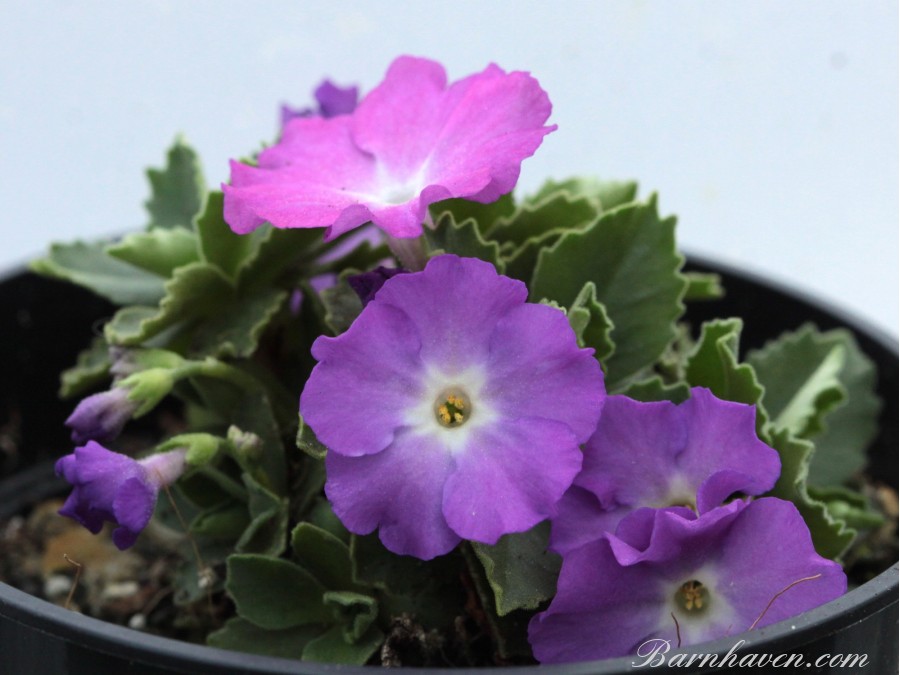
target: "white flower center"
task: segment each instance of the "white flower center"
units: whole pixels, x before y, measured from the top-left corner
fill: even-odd
[[[400,205],[406,203],[415,197],[417,190],[413,187],[408,185],[390,186],[390,187],[381,193],[380,199],[384,204],[391,205]]]
[[[671,631],[676,627],[684,645],[696,644],[703,641],[726,635],[730,627],[738,627],[739,621],[730,602],[722,595],[719,575],[713,565],[707,564],[678,580],[672,579],[670,584],[666,584],[666,597],[659,616],[658,625],[660,630]]]
[[[434,404],[434,413],[440,424],[448,428],[457,428],[466,422],[471,413],[471,402],[465,392],[457,388],[451,388],[439,394]]]
[[[496,420],[497,416],[489,400],[484,396],[485,378],[480,368],[472,367],[460,372],[448,372],[432,368],[426,370],[422,390],[417,402],[406,411],[405,421],[414,434],[435,438],[450,452],[455,454],[463,451],[468,446],[472,433]]]

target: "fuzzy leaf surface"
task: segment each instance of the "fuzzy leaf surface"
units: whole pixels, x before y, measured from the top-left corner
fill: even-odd
[[[264,555],[246,554],[237,554],[228,557],[226,590],[235,603],[238,615],[263,629],[280,630],[308,624],[328,625],[332,623],[332,612],[323,602],[322,597],[326,590],[311,574],[292,562]]]
[[[548,180],[535,194],[528,197],[525,202],[536,203],[559,194],[564,193],[576,198],[581,197],[589,199],[595,203],[597,208],[605,212],[636,200],[638,184],[632,181],[601,181],[596,179],[575,177],[562,181]]]
[[[498,242],[491,240],[486,240],[479,229],[476,221],[471,218],[458,222],[450,212],[444,212],[436,222],[434,229],[426,228],[425,233],[425,239],[431,256],[438,255],[442,253],[450,253],[465,257],[476,257],[491,263],[497,268],[498,272],[503,273],[505,268],[500,258],[500,250]]]
[[[614,353],[615,345],[610,336],[614,327],[607,314],[604,306],[597,301],[595,284],[589,281],[584,286],[572,304],[567,310],[567,316],[574,331],[580,347],[589,347],[595,350],[595,356],[599,361],[604,362]]]
[[[778,451],[782,466],[781,475],[770,494],[793,502],[800,512],[810,530],[816,551],[825,558],[837,559],[845,552],[855,538],[856,532],[843,521],[837,518],[830,512],[826,503],[813,498],[809,493],[806,486],[809,464],[814,452],[814,446],[810,441],[793,437],[787,429],[780,429],[772,431],[770,445]]]
[[[494,593],[497,615],[502,617],[517,609],[534,609],[554,595],[562,559],[558,555],[547,550],[550,529],[549,522],[545,521],[526,532],[503,535],[494,546],[478,543],[471,544],[485,571],[486,577]]]
[[[701,335],[693,351],[688,358],[686,368],[686,379],[690,386],[700,386],[708,388],[720,399],[753,405],[756,405],[756,421],[757,431],[762,430],[767,419],[766,412],[760,404],[763,392],[753,367],[739,360],[739,344],[743,323],[739,318],[706,321],[701,327]]]
[[[675,322],[685,309],[681,301],[687,283],[680,271],[683,260],[675,248],[675,218],[659,219],[655,196],[647,202],[630,204],[607,213],[584,230],[565,233],[554,246],[540,252],[531,287],[531,299],[549,298],[569,307],[589,280],[596,285],[596,300],[603,305],[614,326],[611,336],[617,348],[607,362],[608,386],[613,387],[654,362],[663,352],[675,335]]]
[[[507,193],[492,203],[481,203],[466,199],[449,199],[432,205],[429,209],[435,223],[445,213],[449,213],[455,222],[460,223],[468,219],[475,220],[480,231],[487,233],[497,220],[512,213],[515,209],[515,204],[511,193]]]
[[[344,638],[344,630],[339,626],[335,626],[307,644],[303,651],[303,660],[308,661],[352,665],[363,665],[374,655],[384,640],[384,636],[377,628],[373,627],[355,643],[348,643]]]
[[[90,390],[104,382],[109,376],[109,370],[111,365],[107,342],[101,337],[96,337],[92,341],[90,346],[80,352],[75,365],[63,371],[60,377],[60,397],[65,398],[72,397]]]
[[[359,587],[353,580],[351,559],[349,547],[337,537],[323,529],[309,522],[299,522],[291,534],[291,545],[294,559],[305,569],[314,575],[328,590],[350,590]]]
[[[287,543],[288,517],[288,504],[286,499],[281,499],[245,472],[243,476],[249,497],[248,506],[251,519],[250,523],[235,545],[235,550],[242,553],[251,553],[269,556],[278,556],[285,550]]]
[[[815,440],[816,451],[810,466],[810,481],[818,485],[839,485],[863,467],[866,461],[865,450],[876,434],[881,403],[874,391],[876,376],[874,365],[861,351],[851,333],[844,330],[834,330],[823,333],[808,323],[793,333],[789,333],[748,355],[748,362],[753,365],[766,389],[764,403],[773,416],[775,426],[784,426],[797,435]]]
[[[685,295],[684,301],[696,301],[713,300],[721,298],[725,295],[725,291],[721,283],[721,279],[718,274],[710,273],[689,272],[685,274],[688,281],[688,285]]]
[[[167,279],[176,268],[199,261],[196,236],[192,232],[180,226],[169,228],[154,227],[145,232],[137,232],[127,235],[120,241],[106,247],[106,251],[109,255]]]
[[[72,283],[86,288],[118,305],[155,304],[165,295],[164,280],[157,275],[137,268],[106,253],[104,243],[75,242],[68,244],[53,244],[47,257],[33,261],[30,265],[31,270],[42,275]]]
[[[222,628],[210,634],[207,639],[207,644],[213,647],[247,653],[257,654],[298,660],[302,658],[304,649],[309,642],[322,634],[322,628],[316,625],[296,627],[278,630],[269,630],[261,628],[241,617],[235,617],[228,620]]]
[[[665,384],[660,376],[654,376],[647,379],[634,382],[627,387],[622,393],[631,398],[643,402],[653,402],[666,400],[678,404],[690,398],[690,390],[687,384],[683,382]]]
[[[567,192],[558,192],[538,201],[524,203],[511,214],[499,220],[488,234],[502,243],[508,241],[520,246],[533,237],[539,237],[553,231],[563,232],[569,230],[582,228],[599,217],[600,207],[587,197],[571,195]]]
[[[151,196],[145,205],[151,217],[149,227],[173,228],[179,226],[190,229],[194,216],[200,212],[206,190],[205,183],[196,153],[179,138],[167,152],[167,163],[164,169],[148,169],[147,176],[151,185]]]

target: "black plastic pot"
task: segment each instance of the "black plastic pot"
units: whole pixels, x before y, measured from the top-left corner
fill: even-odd
[[[21,511],[62,489],[43,460],[54,458],[71,450],[61,423],[72,406],[56,400],[57,374],[85,343],[97,320],[112,311],[108,305],[77,289],[19,273],[0,283],[0,435],[6,434],[0,473],[16,471],[0,483],[0,518]],[[562,666],[491,669],[497,675],[521,675],[531,672],[608,675],[643,671],[684,673],[739,672],[749,654],[784,655],[776,666],[791,658],[792,667],[755,667],[756,672],[852,673],[897,674],[898,632],[898,568],[896,564],[876,578],[836,600],[801,616],[749,633],[667,653],[664,658],[670,666],[659,666],[661,658],[631,657]],[[199,673],[369,673],[366,669],[300,662],[224,651],[153,636],[92,619],[43,601],[0,583],[0,674],[61,675]],[[688,317],[698,321],[715,316],[741,316],[746,320],[742,347],[754,347],[809,320],[825,329],[840,326],[852,328],[863,349],[879,367],[879,393],[885,402],[879,435],[870,450],[869,473],[896,487],[898,460],[898,357],[896,340],[815,301],[740,272],[692,258],[692,267],[721,272],[728,296],[720,301],[693,305]],[[675,654],[707,655],[706,666],[682,667],[672,662]]]

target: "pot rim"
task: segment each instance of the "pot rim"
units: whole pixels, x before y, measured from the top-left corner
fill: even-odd
[[[185,666],[203,668],[205,672],[234,672],[238,669],[270,674],[304,673],[322,675],[339,672],[351,675],[369,675],[371,667],[308,662],[225,650],[149,634],[82,615],[38,598],[0,582],[0,616],[41,631],[67,642],[142,663],[182,670]],[[898,562],[878,576],[838,598],[807,612],[763,628],[668,652],[667,660],[678,654],[699,654],[723,657],[731,651],[741,655],[751,653],[800,653],[807,644],[855,623],[864,617],[881,611],[898,602]],[[729,276],[757,285],[826,314],[896,357],[898,353],[897,338],[843,308],[831,306],[824,300],[753,273],[697,255],[688,254],[688,265]],[[566,673],[570,675],[602,675],[632,670],[640,665],[642,657],[626,656],[598,661],[551,665],[475,668],[470,670],[497,673]],[[43,465],[13,476],[2,482],[2,493],[11,494],[46,480],[50,465]],[[21,274],[25,270],[15,269],[0,275],[0,284]],[[434,673],[441,668],[404,668],[409,673]]]
[[[223,672],[243,668],[269,674],[306,673],[310,675],[324,675],[338,671],[354,675],[369,675],[372,667],[303,662],[284,658],[229,651],[145,633],[76,613],[0,582],[0,615],[63,640],[113,655],[158,666],[191,667],[221,667]],[[807,612],[763,628],[668,652],[665,656],[667,660],[680,653],[714,655],[720,658],[733,651],[740,655],[751,653],[801,653],[805,645],[848,626],[897,602],[899,562],[894,564],[878,576],[832,601]],[[478,668],[468,670],[496,673],[541,673],[576,675],[600,675],[631,670],[644,660],[636,655],[611,659],[565,664]],[[36,467],[5,482],[3,491],[9,493],[46,480],[50,464]],[[431,668],[404,668],[404,672],[431,673],[445,669]]]

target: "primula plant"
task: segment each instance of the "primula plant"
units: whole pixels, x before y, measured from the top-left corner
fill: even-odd
[[[67,421],[75,450],[58,461],[56,470],[74,489],[60,512],[97,533],[109,522],[116,547],[168,555],[174,612],[218,647],[317,661],[448,666],[563,662],[632,655],[650,638],[688,646],[762,627],[836,599],[848,589],[841,561],[861,529],[879,522],[852,483],[875,429],[874,371],[848,332],[803,326],[753,353],[740,352],[741,318],[687,322],[686,303],[705,303],[725,293],[716,275],[687,272],[675,242],[675,218],[659,216],[656,196],[639,197],[636,183],[575,179],[549,181],[533,195],[512,197],[522,164],[553,130],[550,99],[533,76],[492,66],[450,84],[441,64],[400,56],[370,93],[324,81],[315,91],[315,106],[283,109],[277,141],[233,163],[222,190],[206,189],[195,153],[179,139],[163,169],[151,170],[148,227],[113,241],[56,245],[34,270],[86,287],[117,305],[100,334],[62,378],[62,395],[81,399]],[[131,421],[146,416],[153,433],[129,437]]]

